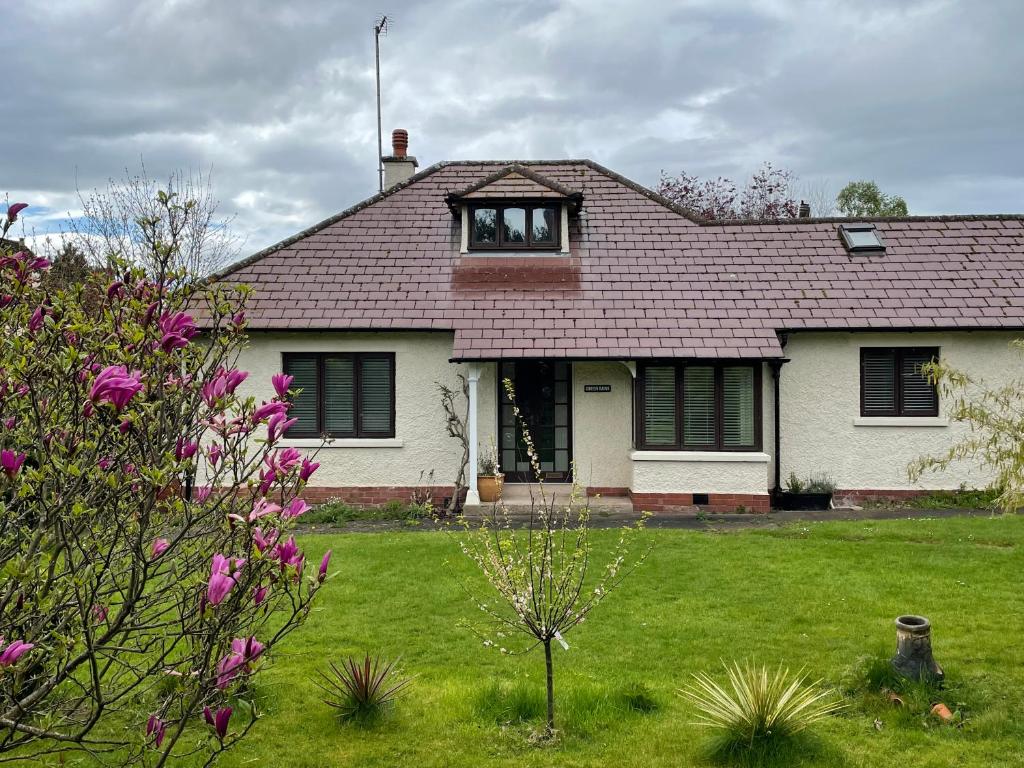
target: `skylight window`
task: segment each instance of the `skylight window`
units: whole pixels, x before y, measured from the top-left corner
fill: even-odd
[[[847,225],[840,225],[839,234],[849,252],[868,252],[873,251],[884,252],[885,246],[881,240],[879,234],[873,225],[869,224]]]

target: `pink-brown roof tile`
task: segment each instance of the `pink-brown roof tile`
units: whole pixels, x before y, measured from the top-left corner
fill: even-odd
[[[713,223],[696,220],[657,196],[588,160],[525,164],[531,176],[583,194],[582,210],[570,219],[570,255],[520,258],[460,255],[460,218],[449,209],[446,199],[493,177],[510,163],[456,162],[433,165],[406,183],[245,260],[219,276],[223,282],[250,284],[254,289],[248,312],[250,329],[430,329],[455,331],[455,359],[512,357],[633,358],[682,357],[757,358],[782,356],[778,332],[812,329],[1023,328],[1024,324],[1024,217],[933,217],[875,221],[887,246],[884,254],[848,254],[838,237],[836,220]]]

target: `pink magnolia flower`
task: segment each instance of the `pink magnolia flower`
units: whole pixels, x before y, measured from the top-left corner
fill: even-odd
[[[253,414],[252,420],[254,424],[258,424],[268,419],[276,414],[287,412],[289,405],[287,402],[279,401],[273,401],[263,404],[256,409]]]
[[[141,373],[137,371],[128,372],[125,366],[119,366],[111,365],[102,370],[95,378],[90,390],[89,401],[99,404],[109,402],[120,412],[135,395],[139,393],[144,387],[141,380]]]
[[[309,477],[316,471],[320,465],[318,462],[312,462],[307,458],[303,458],[299,474],[300,481],[304,482],[308,481]]]
[[[34,311],[28,323],[28,329],[30,333],[34,335],[42,326],[45,315],[45,311],[43,307],[39,306]]]
[[[310,509],[309,505],[302,499],[297,497],[292,500],[288,506],[282,513],[281,517],[285,519],[291,519],[299,517]]]
[[[193,489],[192,500],[201,504],[206,502],[212,493],[212,486],[198,486]]]
[[[278,544],[274,551],[274,557],[278,560],[282,571],[289,566],[295,567],[300,574],[305,559],[303,554],[298,548],[293,535],[286,542]]]
[[[332,550],[328,550],[323,557],[320,564],[318,574],[318,582],[323,583],[327,576],[327,572],[332,552]]]
[[[243,326],[245,322],[245,311],[241,311],[232,316],[232,323],[237,329]]]
[[[235,638],[231,644],[231,652],[221,659],[218,665],[217,687],[221,690],[225,689],[238,674],[249,671],[253,662],[261,655],[265,646],[253,637],[247,639]]]
[[[228,514],[229,520],[251,523],[269,515],[275,515],[281,511],[281,507],[269,501],[265,498],[260,498],[255,504],[251,511],[245,516],[236,513]]]
[[[7,648],[0,652],[0,667],[9,667],[15,664],[22,656],[33,648],[35,644],[18,641],[12,641]],[[3,646],[4,638],[0,635],[0,646]]]
[[[198,331],[191,316],[181,311],[176,313],[164,312],[160,317],[158,324],[160,330],[163,335],[160,342],[160,347],[164,352],[168,352],[185,347]]]
[[[25,203],[15,203],[8,206],[7,215],[7,219],[9,223],[14,223],[17,219],[19,213],[29,206]]]
[[[176,441],[175,454],[175,458],[179,461],[187,460],[193,457],[198,449],[197,443],[193,441],[187,441],[183,438],[179,436]]]
[[[287,396],[289,389],[294,378],[293,376],[282,373],[277,373],[272,376],[272,383],[276,393],[279,398],[283,398]]]
[[[95,624],[101,624],[105,622],[108,614],[108,607],[98,604],[96,604],[91,607]]]
[[[228,595],[241,575],[240,569],[231,574],[231,559],[219,553],[213,556],[210,577],[206,597],[208,603],[214,606],[219,605]],[[236,560],[236,567],[240,568],[243,562]]]
[[[124,293],[124,283],[120,281],[115,281],[108,286],[106,293],[108,300],[112,300],[121,297]]]
[[[231,707],[221,707],[214,714],[208,705],[204,709],[204,718],[208,725],[214,728],[218,738],[222,740],[226,737],[228,724],[232,711]]]
[[[267,425],[268,435],[267,439],[269,443],[273,443],[277,441],[279,437],[285,434],[298,420],[297,418],[287,419],[286,413],[278,413],[271,417]]]
[[[151,554],[153,559],[159,558],[170,546],[170,542],[164,538],[157,538],[152,542],[151,549]]]
[[[266,598],[269,591],[269,587],[262,584],[253,589],[253,600],[255,605],[261,605]]]
[[[267,454],[264,458],[264,463],[269,471],[280,477],[287,475],[303,458],[301,453],[295,447],[288,447],[286,448],[277,450]]]
[[[147,721],[146,732],[147,738],[155,735],[155,744],[158,749],[164,740],[165,734],[166,724],[155,715],[151,715]]]
[[[26,458],[26,453],[17,453],[8,449],[3,449],[0,453],[0,468],[6,474],[9,479],[13,479],[19,472]]]
[[[207,457],[210,463],[214,467],[216,467],[222,455],[222,451],[219,444],[213,443],[207,450]]]
[[[204,400],[209,407],[214,407],[218,400],[233,393],[237,388],[248,376],[248,372],[235,369],[226,370],[221,366],[208,381],[203,384],[201,391]]]
[[[253,542],[258,552],[263,553],[275,545],[279,536],[279,532],[275,529],[270,530],[266,535],[259,526],[253,529]]]

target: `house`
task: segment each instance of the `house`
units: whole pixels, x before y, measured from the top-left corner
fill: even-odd
[[[441,162],[417,172],[403,132],[396,132],[385,191],[231,267],[218,279],[255,288],[248,312],[251,341],[240,362],[254,388],[285,369],[301,387],[287,444],[317,448],[328,434],[311,500],[335,497],[366,504],[407,498],[433,469],[438,497],[450,492],[462,452],[446,434],[436,381],[456,386],[459,371],[468,378],[471,447],[469,504],[476,501],[476,453],[494,443],[508,484],[530,479],[515,421],[499,382],[511,379],[549,481],[577,480],[591,494],[631,496],[635,507],[656,511],[698,503],[714,510],[764,511],[789,474],[829,473],[844,495],[900,495],[986,483],[985,470],[969,461],[911,484],[906,465],[919,456],[940,452],[965,432],[920,372],[920,364],[937,357],[996,383],[1024,373],[1023,361],[1008,346],[1024,326],[1024,217],[1018,215],[914,217],[872,220],[703,221],[641,186],[587,159],[540,162]]]

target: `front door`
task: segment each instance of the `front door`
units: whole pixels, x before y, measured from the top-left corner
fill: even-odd
[[[554,482],[569,482],[571,478],[571,398],[570,363],[562,361],[519,361],[501,363],[499,379],[499,460],[507,482],[535,482],[523,438],[523,426],[528,429],[535,447],[543,480]],[[507,377],[514,383],[516,403],[520,411],[521,423],[517,423],[503,383]]]

